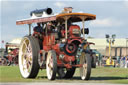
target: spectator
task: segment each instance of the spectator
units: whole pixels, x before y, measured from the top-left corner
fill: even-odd
[[[125,61],[125,56],[122,56],[120,60],[120,67],[123,68],[125,67],[125,63],[126,59]]]
[[[127,68],[128,66],[128,56],[126,56],[125,59],[125,68]]]
[[[104,56],[103,55],[102,62],[103,67],[106,63],[107,58]]]
[[[123,57],[121,55],[120,62],[120,68],[123,68]]]
[[[124,55],[123,58],[123,68],[125,68],[126,57]]]

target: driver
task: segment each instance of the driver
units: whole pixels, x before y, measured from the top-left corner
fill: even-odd
[[[47,25],[47,27],[48,33],[53,32],[55,29],[54,24],[53,26],[52,22],[48,22]]]
[[[34,31],[37,32],[42,33],[43,31],[42,26],[41,28],[40,22],[39,24],[38,22],[36,27],[34,27]]]
[[[34,35],[37,39],[38,38],[40,46],[40,49],[42,49],[42,45],[43,37],[43,28],[40,23],[39,24],[38,22],[36,27],[34,27],[33,31],[34,29],[33,37]]]
[[[33,36],[38,37],[36,38],[42,39],[43,29],[40,23],[39,24],[38,22],[36,27],[34,27],[33,32],[34,30]]]

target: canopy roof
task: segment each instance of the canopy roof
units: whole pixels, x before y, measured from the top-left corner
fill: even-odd
[[[48,17],[39,17],[27,19],[20,20],[16,21],[16,25],[28,24],[37,23],[45,22],[54,21],[56,20],[56,16],[52,16]]]
[[[20,20],[16,21],[17,26],[18,25],[27,24],[37,23],[44,22],[55,21],[59,21],[57,22],[61,21],[60,22],[65,20],[65,16],[66,17],[72,21],[73,22],[78,22],[82,21],[83,17],[84,19],[84,21],[92,20],[96,19],[96,15],[85,13],[65,13],[61,14],[55,15],[50,15],[47,17],[38,17],[27,19]]]
[[[91,14],[87,13],[63,13],[65,14],[60,14],[56,16],[56,19],[59,21],[61,21],[65,20],[66,17],[72,21],[73,22],[78,22],[82,21],[83,18],[84,20],[85,21],[92,20],[96,19],[96,15]]]

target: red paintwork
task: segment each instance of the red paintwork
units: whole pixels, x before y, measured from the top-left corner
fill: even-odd
[[[74,48],[71,52],[68,48],[69,44],[66,45],[66,49],[68,53],[73,53],[75,51],[76,47],[77,46],[73,43],[70,44],[73,45]]]
[[[47,53],[49,50],[55,50],[57,58],[57,65],[61,67],[71,68],[74,67],[81,67],[81,65],[70,65],[72,61],[73,63],[76,59],[75,54],[71,56],[67,55],[64,51],[61,51],[59,45],[60,47],[60,43],[55,43],[55,36],[54,32],[52,32],[48,31],[47,35],[44,33],[42,33],[43,37],[42,35],[43,42],[42,40],[43,47],[43,51],[44,49]],[[81,44],[84,39],[80,36],[77,35],[77,36],[73,34],[73,29],[75,29],[79,30],[78,32],[80,31],[80,27],[77,25],[72,25],[69,27],[68,34],[68,39],[66,40],[67,44],[66,46],[66,50],[68,53],[72,53],[76,51],[74,50],[77,49],[76,43],[77,41],[77,44]],[[74,48],[72,51],[68,50],[68,44],[72,44]],[[62,29],[61,31],[62,37],[65,37],[65,29]],[[63,55],[63,59],[61,59],[59,58],[60,54]],[[33,36],[34,36],[39,33],[34,32]]]
[[[44,38],[43,42],[43,46],[44,45],[48,46],[55,45],[55,35],[53,34],[49,34],[43,37]]]
[[[84,65],[80,64],[73,65],[67,64],[57,64],[58,67],[65,67],[71,69],[69,68],[76,67],[82,67]]]
[[[69,28],[69,37],[72,38],[76,37],[73,32],[74,28],[75,29],[80,31],[80,27],[77,25],[71,25]]]
[[[77,41],[81,43],[82,43],[82,42],[84,39],[80,37],[72,37],[74,38],[69,38],[67,41],[67,43],[72,43],[73,41]]]
[[[64,39],[65,35],[65,30],[63,29],[62,28],[61,33],[61,34]]]
[[[73,56],[65,55],[64,58],[64,60],[66,63],[75,61],[75,56]]]
[[[47,51],[51,50],[53,45],[55,45],[55,35],[51,33],[49,34],[44,36],[43,39],[43,50]]]
[[[18,64],[18,57],[19,49],[17,48],[15,49],[13,49],[10,53],[9,52],[7,57],[9,61],[10,62],[14,62],[14,64]]]
[[[82,67],[84,65],[81,64],[77,64],[79,65],[72,65],[72,67]]]

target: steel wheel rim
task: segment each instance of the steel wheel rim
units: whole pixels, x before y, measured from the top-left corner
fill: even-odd
[[[19,54],[19,65],[21,73],[24,78],[27,78],[29,75],[31,71],[32,67],[32,55],[33,57],[32,53],[32,49],[31,45],[30,40],[29,40],[26,38],[25,37],[22,41],[22,43],[20,47]]]
[[[81,77],[83,81],[85,79],[87,72],[87,65],[88,64],[84,63],[82,69],[82,77]]]
[[[52,57],[53,59],[51,52],[49,52],[47,58],[46,66],[47,64],[46,69],[47,67],[47,73],[48,79],[51,79],[53,74],[53,61]]]
[[[84,60],[80,63],[83,64],[81,68],[80,69],[82,70],[81,74],[81,78],[83,81],[86,77],[87,71],[87,63],[85,57],[85,53],[82,53],[81,56],[83,59],[81,60]]]

